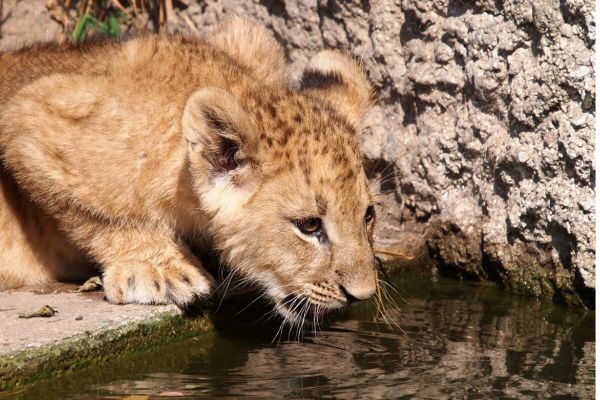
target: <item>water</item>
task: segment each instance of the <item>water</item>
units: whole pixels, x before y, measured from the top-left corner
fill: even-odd
[[[128,357],[35,386],[13,397],[19,399],[121,399],[134,395],[131,399],[157,398],[167,395],[188,398],[229,398],[241,396],[260,398],[336,398],[343,399],[396,398],[516,399],[533,398],[554,399],[593,398],[595,359],[594,314],[508,294],[492,287],[457,281],[404,277],[396,283],[406,303],[396,296],[400,309],[392,312],[400,327],[373,321],[373,309],[368,304],[352,306],[333,323],[316,334],[309,332],[302,341],[287,340],[287,330],[281,341],[271,342],[278,327],[254,322],[256,310],[245,311],[246,319],[228,313],[223,316],[217,333]]]

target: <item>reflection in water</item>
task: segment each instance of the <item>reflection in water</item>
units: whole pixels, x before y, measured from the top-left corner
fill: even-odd
[[[131,394],[157,396],[164,391],[175,392],[190,398],[251,396],[257,398],[430,398],[594,398],[594,313],[566,308],[506,294],[493,288],[458,282],[404,278],[397,283],[407,302],[394,314],[402,329],[373,322],[371,308],[365,305],[352,308],[336,322],[316,335],[309,334],[302,342],[290,341],[270,343],[276,329],[240,321],[215,335],[174,345],[89,370],[33,388],[15,398],[120,398]]]

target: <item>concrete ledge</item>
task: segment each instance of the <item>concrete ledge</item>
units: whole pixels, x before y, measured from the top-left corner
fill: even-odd
[[[207,317],[186,318],[176,306],[113,305],[102,300],[101,293],[51,293],[37,294],[30,291],[0,292],[0,391],[18,387],[37,380],[58,375],[116,357],[128,352],[141,350],[170,342],[213,331],[212,324]],[[18,315],[33,312],[47,304],[59,313],[51,317],[23,319]]]

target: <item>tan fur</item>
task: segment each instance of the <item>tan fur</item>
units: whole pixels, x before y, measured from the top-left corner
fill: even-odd
[[[238,63],[252,70],[258,79],[266,84],[274,84],[287,85],[289,78],[288,67],[280,46],[266,30],[240,17],[234,17],[222,23],[210,34],[208,39],[211,44],[234,57]]]
[[[360,299],[370,297],[375,289],[374,259],[371,247],[373,222],[365,223],[365,211],[375,200],[363,170],[357,142],[358,126],[369,104],[370,90],[362,69],[352,58],[331,51],[319,55],[309,68],[311,82],[302,82],[303,90],[295,91],[286,87],[287,71],[280,49],[263,29],[236,19],[211,36],[208,42],[179,36],[135,38],[123,43],[109,42],[80,47],[35,47],[0,55],[0,143],[2,190],[0,194],[0,248],[12,250],[0,254],[0,288],[78,277],[95,263],[101,268],[106,295],[111,302],[175,303],[183,307],[212,292],[214,281],[188,247],[193,242],[216,248],[221,260],[242,276],[264,287],[282,313],[293,318],[295,312],[283,303],[294,296],[307,299],[311,304],[328,309],[344,305],[348,294]],[[293,221],[321,217],[326,233],[326,240],[301,233]],[[28,71],[19,78],[13,70]]]
[[[351,56],[330,50],[326,50],[319,53],[311,59],[309,64],[305,69],[301,87],[305,91],[310,91],[325,98],[333,104],[339,112],[345,114],[349,122],[358,128],[361,126],[364,115],[364,111],[372,106],[372,89],[365,72],[363,65],[357,60],[352,60]]]

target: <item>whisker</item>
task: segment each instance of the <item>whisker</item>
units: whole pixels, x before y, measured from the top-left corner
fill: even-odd
[[[237,316],[246,310],[260,299],[264,297],[267,293],[266,289],[263,293],[258,296],[245,307],[240,311],[235,314],[234,317]]]
[[[392,290],[396,293],[396,297],[399,297],[406,305],[410,306],[410,303],[399,293],[397,288],[388,282],[384,280],[380,280],[381,284],[386,285],[386,289],[384,291],[388,288]],[[388,295],[387,292],[385,294],[388,296],[391,301],[393,301],[394,296]],[[384,287],[383,285],[382,288]]]
[[[284,316],[284,318],[280,325],[280,326],[273,339],[271,343],[272,343],[276,340],[274,339],[278,339],[277,345],[279,345],[281,338],[280,334],[284,333],[283,332],[283,328],[285,325],[287,321],[287,316]]]
[[[384,173],[385,173],[388,168],[395,166],[395,163],[393,162],[389,162],[387,166],[385,166],[382,170],[377,173],[377,178],[380,179],[385,179],[383,178],[382,177]],[[395,174],[397,170],[393,169],[391,171],[390,170],[386,176],[387,177],[388,177],[392,174]]]
[[[387,273],[383,267],[383,263],[380,258],[376,256],[375,258],[377,262],[378,266],[378,271],[382,273],[383,277],[389,286],[391,286],[398,293],[398,289],[393,285],[392,281]]]
[[[234,274],[232,272],[226,280],[228,280],[228,282],[226,286],[220,299],[219,303],[215,312],[217,312],[219,311],[225,297],[230,284],[232,279],[233,279]]]
[[[389,293],[390,288],[399,298],[407,304],[410,304],[399,293],[398,289],[393,284],[383,267],[383,263],[379,257],[375,257],[377,261],[376,294],[374,300],[376,308],[375,319],[381,317],[387,326],[395,326],[406,335],[406,332],[389,312],[388,309],[399,311],[400,309],[393,296]],[[399,312],[395,314],[400,314]]]

